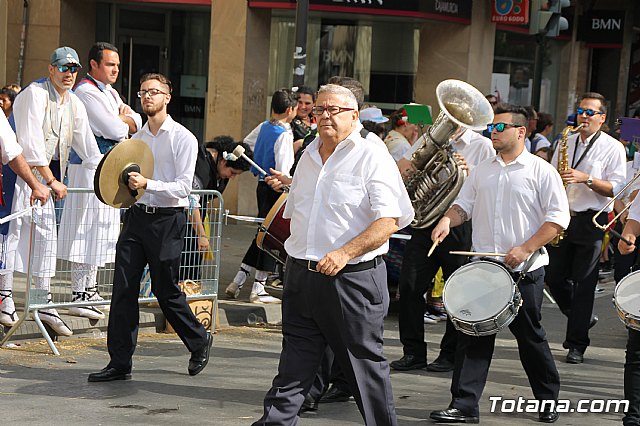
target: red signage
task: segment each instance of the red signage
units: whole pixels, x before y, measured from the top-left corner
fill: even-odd
[[[529,0],[493,0],[493,4],[491,21],[495,23],[517,25],[524,25],[528,24],[529,18]]]

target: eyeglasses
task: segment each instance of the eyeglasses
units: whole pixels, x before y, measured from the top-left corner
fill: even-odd
[[[61,73],[65,73],[69,71],[72,73],[76,73],[80,67],[78,66],[70,66],[64,65],[66,66],[57,66],[58,71]]]
[[[512,127],[516,128],[525,126],[513,124],[508,123],[493,123],[487,125],[487,130],[490,134],[494,129],[498,131],[498,132],[502,132],[504,131],[506,127]]]
[[[328,112],[329,116],[337,115],[338,114],[347,111],[352,111],[356,109],[352,108],[348,108],[336,106],[329,106],[325,107],[321,106],[314,106],[312,109],[312,114],[316,116],[320,116],[324,114],[325,111]]]
[[[597,114],[604,114],[604,112],[592,110],[593,109],[576,108],[576,113],[579,115],[583,115],[581,114],[586,113],[587,116],[591,117]]]
[[[165,95],[169,94],[158,89],[154,88],[147,90],[141,90],[137,92],[137,97],[141,98],[145,97],[147,95],[151,97],[153,97],[159,94],[163,94]]]

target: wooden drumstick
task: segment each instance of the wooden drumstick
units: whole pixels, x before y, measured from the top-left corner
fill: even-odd
[[[439,241],[441,240],[437,239],[433,242],[433,244],[428,252],[427,257],[430,257],[439,243],[441,242]]]
[[[486,256],[491,256],[504,257],[507,255],[505,254],[499,253],[483,252],[461,251],[450,251],[449,253],[453,255],[473,256],[477,256],[481,257]]]

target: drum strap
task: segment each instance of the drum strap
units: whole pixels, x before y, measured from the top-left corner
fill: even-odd
[[[517,286],[520,283],[533,264],[534,264],[538,257],[541,253],[542,248],[540,248],[533,253],[525,263],[522,269],[519,274],[516,284]]]

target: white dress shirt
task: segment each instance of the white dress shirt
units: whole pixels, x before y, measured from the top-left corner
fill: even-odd
[[[451,143],[454,152],[461,154],[464,158],[469,170],[470,171],[483,161],[496,155],[496,151],[493,147],[491,140],[471,130],[466,130],[458,140]]]
[[[289,256],[300,259],[318,260],[328,253],[340,248],[367,229],[373,222],[381,218],[397,218],[399,228],[405,227],[413,221],[414,213],[407,192],[395,163],[382,146],[362,138],[357,128],[339,144],[323,166],[319,151],[322,142],[318,137],[307,147],[297,167],[283,216],[291,219],[291,236],[285,241],[285,248]],[[388,251],[388,241],[382,246],[363,255],[350,260],[349,263],[357,263],[370,260]]]
[[[255,145],[262,126],[264,122],[260,122],[243,140],[244,144],[245,143],[253,150],[255,149]]]
[[[16,97],[13,110],[15,119],[17,140],[23,149],[23,155],[29,166],[49,166],[49,160],[46,156],[44,141],[43,124],[45,120],[46,105],[48,101],[49,94],[43,84],[36,82],[30,84]],[[82,166],[89,169],[96,169],[102,157],[89,124],[86,110],[83,104],[76,95],[67,90],[62,97],[56,90],[55,94],[58,105],[62,105],[66,102],[73,102],[74,113],[73,130],[71,145],[83,162]],[[51,123],[55,128],[59,128],[59,123]],[[60,114],[57,119],[62,119]]]
[[[556,170],[547,162],[525,150],[511,163],[505,164],[500,155],[481,163],[473,169],[463,185],[454,203],[461,207],[473,221],[472,241],[475,252],[485,252],[506,253],[514,247],[522,245],[534,235],[545,222],[555,223],[566,229],[570,221],[570,217],[567,197],[560,177]],[[548,263],[548,256],[544,252],[529,270],[534,270]]]
[[[573,166],[579,160],[595,133],[589,137],[583,142],[579,140],[576,153],[576,142],[579,138],[579,133],[568,137],[568,161],[570,167],[588,174],[595,178],[612,182],[614,194],[620,191],[626,182],[626,156],[624,147],[620,142],[603,132],[602,131],[595,143],[580,163],[577,168]],[[599,211],[609,202],[610,198],[601,195],[592,190],[585,183],[577,183],[567,185],[567,193],[571,210],[577,212],[592,210]],[[560,143],[553,156],[551,164],[557,168]],[[605,211],[612,211],[611,206]]]
[[[384,141],[391,155],[395,161],[400,160],[412,147],[408,140],[400,133],[395,130],[391,130],[387,136]]]
[[[275,169],[283,172],[288,175],[295,160],[293,148],[293,135],[291,127],[289,123],[282,123],[286,131],[281,134],[277,139],[274,145]],[[268,172],[270,171],[266,170],[264,171]]]
[[[634,202],[629,209],[628,220],[634,220],[638,222],[640,222],[640,202]],[[635,243],[638,244],[638,242]]]
[[[539,133],[538,133],[534,136],[534,140],[537,141],[535,145],[535,152],[532,153],[534,153],[542,149],[549,149],[551,145],[551,144],[547,138],[543,135]],[[531,152],[531,148],[532,142],[529,138],[526,138],[525,142],[525,146],[528,151]]]
[[[2,163],[7,164],[22,153],[22,149],[18,143],[14,132],[4,114],[0,113],[0,147],[2,154]]]
[[[139,199],[138,203],[159,207],[189,207],[188,197],[190,193],[194,175],[198,144],[196,137],[186,128],[173,120],[171,116],[167,116],[155,137],[148,129],[148,122],[132,137],[142,139],[150,146],[154,160],[154,170],[152,179],[147,179],[147,187],[143,196]]]
[[[96,88],[92,83],[84,83],[78,86],[74,92],[85,105],[89,119],[91,128],[94,134],[110,140],[121,141],[127,138],[129,134],[129,126],[119,118],[119,108],[123,103],[116,90],[109,85],[96,80],[100,89]],[[126,115],[134,121],[138,130],[142,128],[142,120],[140,114],[133,112]]]

